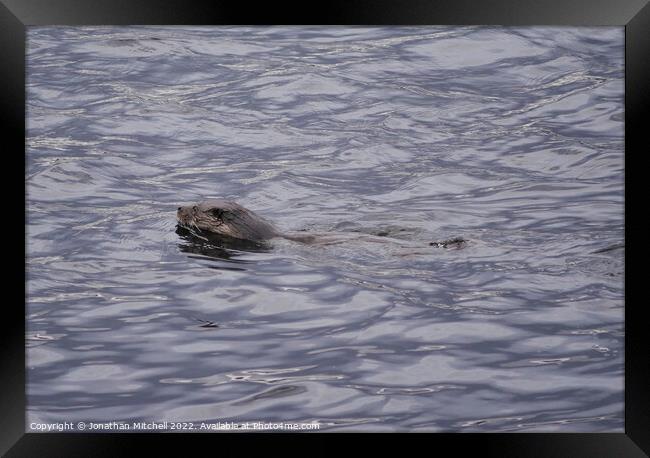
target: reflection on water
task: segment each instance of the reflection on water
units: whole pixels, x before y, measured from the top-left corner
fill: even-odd
[[[28,29],[27,82],[27,327],[28,423],[35,421],[318,421],[325,431],[623,431],[623,28],[380,27],[40,27]],[[276,238],[263,245],[223,239],[176,227],[176,207],[212,197],[230,198],[270,220],[285,233],[317,234],[316,244]],[[456,238],[467,241],[460,250],[435,244]]]
[[[270,250],[270,246],[260,243],[247,240],[243,240],[221,235],[217,235],[194,229],[188,229],[177,224],[176,232],[185,243],[178,244],[179,250],[185,253],[199,254],[206,257],[227,260],[236,261],[237,256],[243,251],[252,252],[266,252]]]

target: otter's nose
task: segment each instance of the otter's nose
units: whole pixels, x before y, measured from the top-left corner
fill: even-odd
[[[176,210],[181,211],[182,207],[178,207],[178,209]]]

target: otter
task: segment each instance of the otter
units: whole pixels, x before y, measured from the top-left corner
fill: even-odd
[[[188,206],[178,207],[177,218],[180,225],[187,229],[196,229],[213,235],[261,244],[265,243],[274,238],[279,237],[299,242],[308,243],[314,240],[314,236],[306,235],[295,235],[282,233],[269,222],[257,214],[233,201],[218,199],[210,199]]]
[[[257,214],[233,201],[220,199],[210,199],[192,205],[178,207],[177,218],[180,227],[189,230],[196,230],[207,235],[215,236],[236,241],[251,242],[255,244],[265,244],[274,238],[282,238],[308,244],[313,243],[318,240],[317,236],[310,234],[282,233],[272,224]],[[445,248],[453,247],[458,248],[462,247],[466,241],[458,237],[440,242],[430,242],[429,246]],[[331,240],[332,234],[327,234],[322,237],[324,244],[337,243],[337,240]],[[375,237],[386,237],[388,232],[378,232]]]

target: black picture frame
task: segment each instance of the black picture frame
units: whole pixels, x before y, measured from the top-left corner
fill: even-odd
[[[262,442],[268,451],[284,453],[291,450],[340,452],[341,446],[331,439],[359,437],[379,445],[393,441],[400,434],[193,434],[190,440],[185,434],[109,434],[25,433],[25,312],[18,304],[25,302],[24,268],[17,267],[25,253],[25,232],[19,216],[25,217],[25,49],[26,27],[41,25],[133,25],[166,24],[193,25],[221,24],[454,25],[625,25],[625,253],[626,265],[632,265],[632,259],[644,255],[640,206],[645,196],[641,185],[642,161],[647,149],[644,138],[646,126],[643,121],[650,105],[650,6],[647,0],[403,0],[399,1],[357,0],[324,2],[316,7],[304,1],[300,6],[275,2],[250,4],[242,2],[173,0],[0,0],[0,122],[5,131],[2,139],[3,161],[11,161],[11,166],[3,168],[2,181],[5,217],[5,252],[11,252],[11,258],[5,259],[2,319],[0,414],[0,452],[10,457],[37,456],[135,456],[134,447],[145,447],[150,455],[152,447],[170,453],[170,444],[181,439],[183,449],[190,443],[210,446],[209,450],[220,455],[240,454],[253,437]],[[649,344],[642,313],[645,303],[635,300],[643,270],[625,268],[625,433],[616,434],[524,433],[500,434],[411,434],[408,439],[434,453],[441,446],[452,446],[455,455],[462,455],[470,448],[488,456],[628,457],[645,456],[650,451]],[[283,441],[291,435],[290,449]]]

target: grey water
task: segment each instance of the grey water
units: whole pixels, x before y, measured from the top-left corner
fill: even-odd
[[[27,37],[26,271],[27,423],[86,422],[270,422],[319,423],[320,431],[589,432],[623,431],[624,385],[624,30],[620,27],[156,27],[29,27]],[[341,243],[307,245],[278,238],[265,249],[223,245],[186,234],[176,228],[176,208],[210,197],[233,199],[287,231],[340,235]],[[429,244],[453,236],[468,240],[463,248],[447,249]]]

